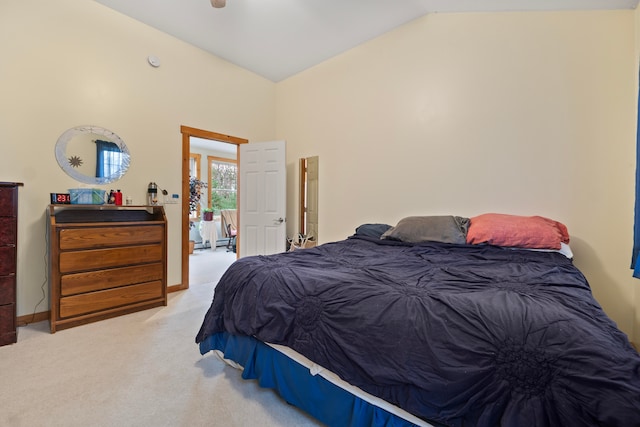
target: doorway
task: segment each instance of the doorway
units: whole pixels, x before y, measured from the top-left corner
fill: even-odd
[[[180,285],[170,286],[169,291],[185,290],[189,288],[189,245],[190,217],[189,196],[190,192],[189,179],[191,144],[192,138],[196,138],[207,141],[212,145],[220,143],[235,145],[236,157],[239,162],[240,154],[239,146],[248,142],[249,140],[185,126],[181,126],[182,140],[182,212],[181,229],[182,233],[181,246],[181,266],[182,276]]]

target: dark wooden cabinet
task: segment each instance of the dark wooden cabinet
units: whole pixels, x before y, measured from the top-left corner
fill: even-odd
[[[17,256],[17,224],[18,202],[18,188],[23,183],[0,182],[0,346],[17,342],[16,313],[16,286]]]
[[[49,209],[50,275],[50,328],[51,332],[167,304],[167,249],[166,244],[167,224],[163,206],[130,206],[50,205]]]

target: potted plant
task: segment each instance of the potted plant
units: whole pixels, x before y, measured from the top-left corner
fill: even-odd
[[[214,213],[214,209],[212,208],[205,208],[202,210],[203,216],[203,220],[206,221],[212,221],[213,219]]]
[[[195,177],[190,177],[190,187],[189,206],[190,216],[199,216],[200,200],[201,202],[202,192],[207,186],[206,182],[202,181]],[[195,225],[193,221],[190,221],[190,229]]]

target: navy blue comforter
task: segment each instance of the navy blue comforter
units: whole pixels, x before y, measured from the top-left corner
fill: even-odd
[[[283,254],[242,258],[229,268],[216,287],[214,299],[195,341],[202,342],[207,336],[224,331],[290,347],[320,365],[338,374],[341,378],[428,421],[451,426],[640,426],[640,357],[594,299],[585,278],[563,254],[472,245],[430,244],[411,245],[355,236],[346,240]]]

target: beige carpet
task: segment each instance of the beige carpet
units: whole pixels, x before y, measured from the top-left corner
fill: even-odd
[[[218,269],[205,273],[210,283],[191,285],[189,290],[169,294],[169,305],[49,334],[48,321],[20,327],[17,344],[0,347],[0,426],[20,427],[51,426],[138,426],[319,426],[318,422],[283,401],[272,390],[260,388],[255,381],[242,380],[239,371],[226,365],[211,353],[201,357],[194,339],[211,301],[215,284],[224,270]]]
[[[212,277],[219,278],[229,265],[236,260],[236,254],[228,250],[224,247],[218,247],[214,250],[209,248],[205,249],[196,249],[193,253],[189,255],[189,280],[190,286],[208,283],[212,283]]]

